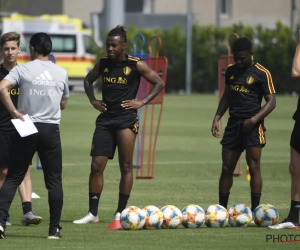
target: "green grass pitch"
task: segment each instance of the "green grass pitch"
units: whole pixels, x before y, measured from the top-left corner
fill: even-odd
[[[7,228],[6,234],[7,238],[0,241],[0,249],[29,249],[33,250],[60,249],[150,249],[290,249],[299,249],[300,243],[276,243],[266,242],[266,235],[300,234],[292,230],[271,231],[265,228],[252,227],[246,228],[236,228],[228,227],[221,229],[214,229],[203,226],[198,229],[186,229],[182,226],[175,230],[107,231],[106,227],[112,219],[117,204],[119,175],[117,156],[108,163],[105,173],[105,182],[99,208],[100,224],[74,225],[72,221],[80,218],[88,212],[88,182],[90,159],[89,154],[97,111],[90,105],[84,93],[72,93],[67,108],[63,112],[62,122],[60,127],[63,149],[63,171],[64,205],[61,221],[63,239],[58,241],[46,239],[48,230],[49,217],[47,199],[47,192],[44,186],[42,171],[35,169],[35,163],[31,168],[31,174],[33,182],[33,191],[42,197],[33,201],[33,210],[45,220],[38,226],[24,227],[20,225],[22,210],[19,196],[17,193],[10,211],[11,220],[13,225]],[[210,205],[218,202],[218,181],[221,165],[221,147],[218,140],[212,136],[210,130],[212,121],[217,105],[217,97],[213,95],[196,95],[188,96],[166,95],[158,142],[155,175],[155,180],[135,180],[129,204],[141,207],[148,205],[154,205],[161,207],[168,204],[175,205],[181,209],[186,205],[194,203],[205,209]],[[297,97],[277,96],[277,109],[265,120],[267,144],[263,150],[262,159],[263,190],[261,203],[272,203],[279,211],[281,220],[288,214],[290,199],[290,179],[288,170],[289,156],[289,140],[293,125],[292,115],[296,108],[297,102]],[[244,203],[250,206],[250,192],[249,183],[246,179],[246,166],[243,154],[243,175],[234,179],[234,183],[229,202],[229,206],[235,203]]]

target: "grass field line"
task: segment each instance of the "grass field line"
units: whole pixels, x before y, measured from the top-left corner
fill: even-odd
[[[186,165],[205,164],[220,164],[223,162],[220,160],[212,160],[214,161],[208,160],[205,160],[201,161],[159,161],[154,163],[157,165]],[[290,160],[286,159],[282,159],[278,160],[273,159],[271,160],[262,160],[261,164],[268,163],[284,163],[288,164]],[[69,166],[82,165],[89,164],[89,162],[81,163],[75,163],[67,162],[62,164],[65,166]],[[113,165],[117,166],[119,164],[116,162],[112,162],[111,164],[109,161],[107,165]],[[147,162],[143,163],[146,164],[147,164]]]

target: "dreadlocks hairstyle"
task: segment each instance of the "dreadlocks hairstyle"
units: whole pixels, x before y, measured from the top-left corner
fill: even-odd
[[[250,40],[244,37],[243,37],[236,39],[232,46],[233,52],[237,52],[244,51],[252,52],[252,44]]]
[[[127,34],[126,28],[125,26],[119,25],[117,27],[113,29],[109,32],[108,36],[120,36],[120,38],[125,42],[123,43],[127,43],[127,39],[126,32]]]

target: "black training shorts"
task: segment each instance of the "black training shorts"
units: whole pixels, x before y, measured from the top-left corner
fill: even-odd
[[[10,151],[12,139],[12,134],[0,134],[0,168],[7,168],[9,164],[10,156]]]
[[[135,114],[123,116],[110,117],[104,116],[100,114],[96,121],[96,128],[93,136],[91,149],[90,156],[105,156],[109,158],[109,159],[113,159],[117,145],[116,136],[118,130],[126,129],[128,128],[132,130],[136,135],[138,132],[139,124],[137,115]]]
[[[247,132],[243,132],[242,129],[243,123],[245,119],[233,118],[230,117],[227,124],[223,137],[223,138],[220,143],[225,147],[232,150],[240,152],[243,152],[246,147],[253,146],[257,146],[262,145],[260,146],[264,147],[266,143],[265,132],[266,130],[262,122],[255,124],[251,131]]]
[[[291,136],[290,142],[290,146],[294,149],[300,154],[300,122],[298,122],[296,121],[294,125],[294,126]]]

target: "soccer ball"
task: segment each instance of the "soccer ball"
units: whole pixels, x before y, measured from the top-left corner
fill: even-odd
[[[268,226],[277,224],[279,219],[279,214],[277,210],[273,205],[269,204],[261,204],[255,208],[254,213],[254,221],[257,226],[268,227]]]
[[[180,210],[175,206],[171,205],[167,205],[162,208],[161,209],[161,210],[163,214],[163,221],[162,228],[167,229],[176,229],[182,222],[182,214]]]
[[[139,208],[135,206],[129,206],[123,210],[120,217],[120,221],[123,228],[127,230],[135,230],[142,229],[145,223],[145,213]]]
[[[228,210],[229,218],[229,224],[234,227],[246,227],[251,224],[252,218],[252,212],[250,208],[243,204],[235,204]]]
[[[199,228],[205,221],[205,212],[200,206],[193,204],[187,206],[182,209],[182,225],[186,228]]]
[[[143,210],[145,214],[145,223],[143,227],[143,228],[148,229],[155,229],[160,228],[163,222],[163,214],[160,209],[155,206],[151,205],[145,207],[141,210]]]
[[[206,218],[205,223],[207,227],[217,228],[221,228],[226,226],[228,222],[229,214],[228,216],[228,211],[222,206],[218,204],[212,204],[214,205],[210,205],[205,212],[206,212]]]

